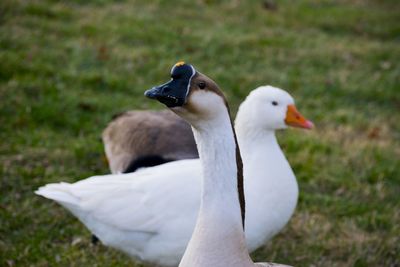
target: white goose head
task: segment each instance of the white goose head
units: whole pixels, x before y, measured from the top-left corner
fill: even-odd
[[[280,129],[284,129],[290,126],[308,129],[313,128],[313,123],[302,116],[297,110],[295,106],[294,100],[285,90],[270,86],[261,86],[252,91],[240,107],[236,119],[236,124],[241,126],[236,129],[248,129],[246,130],[259,129],[268,130],[272,131]]]

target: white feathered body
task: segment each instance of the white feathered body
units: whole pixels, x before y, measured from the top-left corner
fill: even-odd
[[[246,218],[245,231],[248,249],[253,251],[263,245],[275,235],[282,230],[293,214],[297,203],[298,195],[298,187],[296,179],[290,166],[275,139],[275,135],[272,133],[269,135],[264,135],[263,142],[257,143],[248,140],[254,144],[243,145],[245,148],[242,154],[244,165],[244,177],[248,177],[244,182],[246,201]]]
[[[72,184],[66,183],[50,184],[40,188],[37,193],[47,198],[52,199],[68,209],[86,225],[90,231],[98,237],[104,244],[123,251],[131,256],[141,260],[167,266],[176,266],[179,262],[191,237],[195,224],[200,204],[201,182],[201,167],[199,158],[172,162],[126,174],[95,176]],[[298,190],[296,180],[281,150],[268,149],[258,143],[257,149],[253,149],[248,158],[244,156],[244,167],[246,206],[246,239],[249,250],[253,251],[262,245],[282,229],[292,215],[297,202]],[[276,164],[269,164],[273,158]],[[248,160],[252,164],[246,164]]]
[[[201,179],[201,167],[198,159],[173,162],[127,174],[96,176],[71,184],[65,183],[49,184],[39,189],[36,193],[50,199],[54,200],[69,210],[85,224],[91,232],[97,236],[104,244],[123,251],[131,256],[142,260],[169,266],[177,265],[190,239],[195,224],[200,203]]]

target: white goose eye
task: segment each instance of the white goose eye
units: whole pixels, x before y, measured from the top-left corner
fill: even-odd
[[[278,102],[276,101],[272,101],[272,105],[277,106],[278,104]]]

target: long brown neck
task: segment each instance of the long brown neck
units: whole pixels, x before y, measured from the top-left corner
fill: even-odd
[[[238,144],[237,137],[232,118],[230,110],[228,105],[227,104],[228,112],[231,121],[232,129],[236,146],[236,152],[237,172],[237,182],[238,196],[240,205],[242,221],[243,229],[245,228],[245,200],[244,187],[243,168],[243,164],[239,146]]]

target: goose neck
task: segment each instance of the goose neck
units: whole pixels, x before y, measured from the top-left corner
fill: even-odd
[[[202,165],[203,173],[203,178],[200,210],[194,231],[191,239],[179,267],[188,266],[194,267],[201,266],[247,266],[250,261],[246,245],[243,229],[240,205],[238,195],[238,172],[236,142],[228,111],[218,115],[220,116],[202,125],[193,126],[193,131],[196,141]]]
[[[243,155],[250,153],[250,151],[265,149],[266,145],[268,148],[268,150],[275,148],[279,149],[279,145],[274,130],[266,129],[256,129],[252,130],[251,128],[241,127],[241,125],[236,125],[236,131],[239,144]]]
[[[200,158],[202,163],[203,173],[202,205],[215,205],[219,201],[229,201],[230,205],[239,207],[237,181],[238,170],[236,154],[237,147],[228,114],[226,114],[226,119],[215,120],[209,123],[208,127],[193,128],[194,135],[197,143]]]

